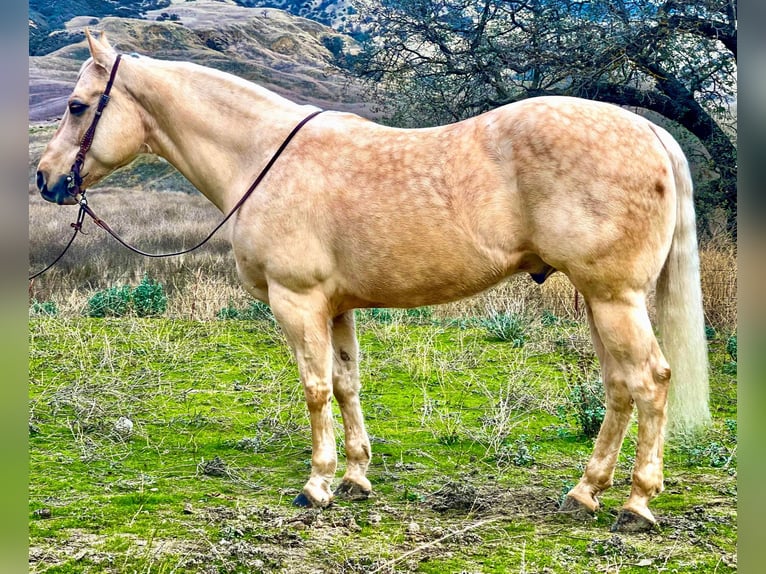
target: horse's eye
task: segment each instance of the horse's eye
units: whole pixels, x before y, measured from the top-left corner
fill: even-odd
[[[88,109],[88,105],[76,100],[69,102],[68,106],[70,113],[76,116],[82,114]]]

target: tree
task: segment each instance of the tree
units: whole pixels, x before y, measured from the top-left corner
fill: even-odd
[[[556,94],[575,95],[655,112],[681,128],[701,143],[702,159],[711,177],[697,189],[697,206],[702,224],[717,207],[726,213],[728,229],[736,235],[736,122],[733,111],[736,101],[737,43],[736,0],[593,0],[356,0],[369,35],[353,68],[388,104],[391,122],[412,127],[459,120],[513,101],[537,95]]]

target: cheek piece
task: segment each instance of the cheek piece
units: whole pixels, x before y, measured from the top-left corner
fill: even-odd
[[[114,82],[121,58],[121,54],[118,54],[112,67],[111,73],[105,89],[100,98],[93,120],[82,138],[79,149],[74,162],[67,177],[67,190],[69,194],[76,197],[79,195],[84,199],[85,190],[81,188],[82,182],[81,170],[84,163],[85,157],[92,144],[96,128],[104,110],[110,99],[110,93]]]

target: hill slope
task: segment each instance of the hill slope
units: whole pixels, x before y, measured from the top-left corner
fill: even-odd
[[[124,18],[156,18],[156,12],[164,12],[173,4],[188,4],[196,0],[70,0],[63,3],[57,0],[31,0],[28,4],[29,26],[29,55],[44,55],[68,44],[77,39],[75,35],[66,30],[66,23],[74,17],[85,15],[98,18],[113,16]],[[360,31],[355,19],[356,11],[349,0],[315,0],[311,2],[299,2],[295,0],[214,0],[218,4],[227,4],[250,8],[277,8],[294,15],[310,19],[334,28],[341,32],[353,34]]]
[[[228,71],[260,84],[291,99],[332,109],[363,110],[358,104],[360,98],[338,67],[333,64],[334,56],[325,45],[331,38],[342,38],[344,43],[351,44],[352,40],[319,23],[294,16],[276,9],[255,9],[209,1],[178,4],[165,9],[147,12],[148,20],[111,17],[101,18],[82,16],[74,18],[67,23],[67,32],[75,37],[84,38],[82,33],[85,26],[106,31],[113,45],[122,52],[137,52],[157,58],[187,60]],[[85,39],[80,40],[44,56],[31,56],[29,60],[30,121],[53,120],[63,113],[65,101],[73,86],[80,66],[88,54]],[[162,12],[177,15],[178,21],[155,21]]]

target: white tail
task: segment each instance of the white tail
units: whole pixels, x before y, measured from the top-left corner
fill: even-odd
[[[672,163],[676,186],[677,208],[676,224],[670,251],[657,283],[656,295],[658,328],[660,333],[662,350],[671,367],[671,381],[668,405],[668,432],[673,435],[684,434],[698,429],[710,421],[709,402],[708,360],[700,277],[700,270],[692,182],[687,161],[679,145],[665,130],[652,125],[655,132],[665,147]]]

